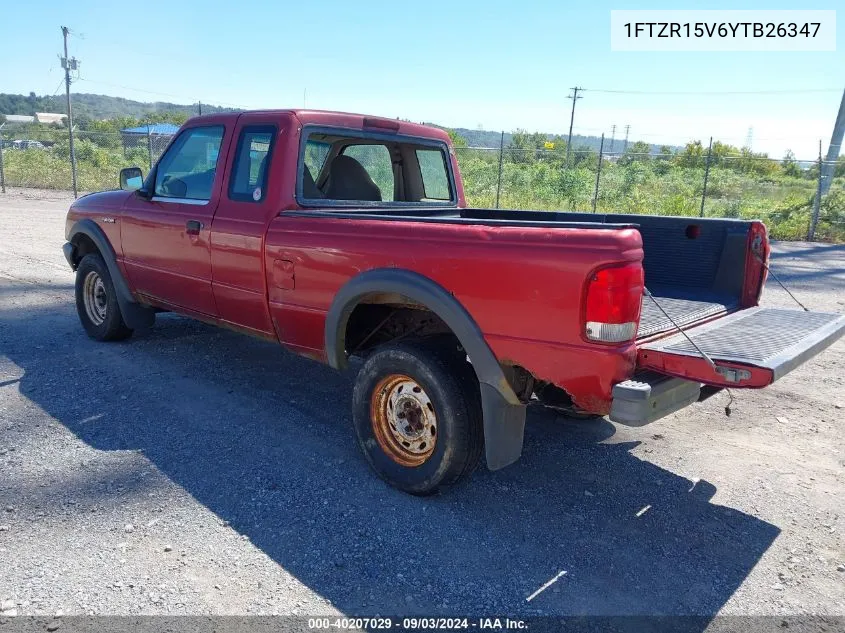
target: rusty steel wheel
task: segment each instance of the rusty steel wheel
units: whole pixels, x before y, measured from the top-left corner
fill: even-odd
[[[409,376],[398,374],[391,374],[383,378],[374,389],[372,394],[370,412],[374,435],[379,445],[389,457],[402,466],[415,467],[422,465],[434,452],[437,433],[437,420],[434,407],[429,397],[421,386]]]
[[[369,355],[356,376],[353,394],[353,422],[357,441],[368,463],[379,476],[396,488],[415,495],[433,494],[441,487],[455,484],[469,475],[479,462],[483,448],[483,438],[480,394],[478,381],[464,354],[459,354],[435,340],[423,341],[404,341],[383,346]]]

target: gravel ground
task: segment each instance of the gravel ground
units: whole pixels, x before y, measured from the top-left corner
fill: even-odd
[[[428,499],[411,498],[388,487],[370,473],[355,444],[349,415],[351,377],[289,354],[272,345],[173,315],[161,315],[154,329],[123,344],[98,344],[86,338],[74,312],[72,275],[60,253],[68,198],[64,193],[11,190],[0,201],[0,415],[0,611],[4,614],[387,614],[845,614],[845,533],[842,420],[845,404],[845,341],[838,344],[767,390],[736,392],[732,417],[724,416],[725,393],[641,429],[624,428],[605,421],[578,422],[541,411],[531,412],[522,461],[496,474],[482,469],[463,487]],[[803,243],[776,244],[773,268],[811,308],[845,312],[845,247]],[[790,305],[787,295],[770,282],[764,304]]]

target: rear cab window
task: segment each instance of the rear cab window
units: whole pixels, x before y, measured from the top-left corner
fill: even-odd
[[[450,195],[448,173],[445,163],[445,158],[442,152],[436,150],[426,149],[417,149],[416,154],[420,169],[424,192],[424,197],[428,199],[441,201],[450,199]]]
[[[325,128],[305,125],[299,160],[297,187],[297,200],[305,207],[382,207],[424,205],[457,205],[457,200],[447,145],[436,140],[347,129]]]
[[[390,152],[384,144],[355,144],[344,147],[341,154],[352,158],[362,165],[364,169],[379,189],[381,201],[395,201],[394,191],[395,187],[394,177]]]

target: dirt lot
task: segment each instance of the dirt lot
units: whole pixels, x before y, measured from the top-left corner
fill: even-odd
[[[84,336],[73,306],[73,276],[61,256],[66,195],[14,190],[0,197],[0,453],[0,611],[9,614],[245,614],[250,613],[445,614],[845,614],[845,438],[845,341],[840,342],[766,391],[736,393],[732,417],[724,416],[725,393],[644,428],[631,430],[605,421],[577,422],[539,411],[530,414],[523,459],[497,474],[480,469],[466,486],[433,498],[413,498],[390,489],[371,474],[355,446],[349,415],[350,377],[284,352],[278,347],[172,315],[161,316],[153,330],[122,344],[97,344]],[[845,312],[845,247],[791,242],[775,246],[774,269],[812,309]],[[790,305],[787,295],[770,282],[764,303]],[[528,598],[556,576],[557,580],[529,602]]]

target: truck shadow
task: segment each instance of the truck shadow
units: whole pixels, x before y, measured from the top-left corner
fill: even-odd
[[[543,411],[530,413],[523,460],[495,474],[481,468],[466,485],[430,498],[413,498],[389,488],[370,473],[356,447],[349,419],[351,377],[281,351],[275,346],[171,315],[160,315],[156,328],[123,344],[97,344],[84,337],[70,303],[59,308],[0,311],[0,351],[21,369],[20,392],[96,450],[138,450],[161,472],[303,583],[349,614],[715,614],[737,589],[779,533],[779,528],[746,514],[710,503],[715,488],[706,482],[695,483],[630,454],[637,442],[614,443],[614,427],[606,421],[566,421]],[[66,482],[80,504],[102,502],[113,488]],[[66,490],[19,490],[20,505],[43,503],[43,497]],[[142,488],[149,483],[129,472],[115,472],[123,489]],[[528,598],[555,577],[560,578],[528,602]]]

